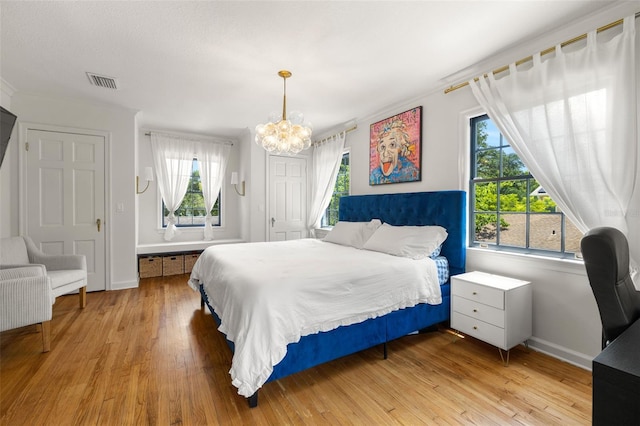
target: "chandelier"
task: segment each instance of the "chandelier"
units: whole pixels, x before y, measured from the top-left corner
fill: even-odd
[[[302,113],[293,111],[287,119],[286,108],[286,79],[292,76],[291,72],[282,69],[278,74],[283,80],[284,93],[283,98],[282,118],[278,121],[278,117],[269,117],[270,121],[265,124],[258,124],[255,130],[256,134],[255,139],[256,144],[263,147],[266,151],[278,154],[283,153],[292,155],[310,147],[312,130],[311,124],[304,122],[304,117]]]

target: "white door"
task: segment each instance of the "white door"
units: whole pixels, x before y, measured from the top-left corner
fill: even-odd
[[[308,234],[306,225],[307,215],[307,207],[306,158],[296,157],[270,156],[269,161],[270,188],[269,195],[269,241],[289,240],[306,238]]]
[[[88,277],[87,291],[106,290],[105,263],[105,223],[104,219],[105,195],[105,137],[97,135],[73,133],[34,129],[28,128],[27,133],[25,177],[26,181],[25,189],[26,217],[26,232],[45,253],[54,254],[82,254],[86,256]]]

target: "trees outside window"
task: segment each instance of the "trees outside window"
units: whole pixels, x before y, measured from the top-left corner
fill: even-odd
[[[350,171],[349,152],[347,151],[343,153],[342,159],[330,203],[326,210],[321,222],[321,227],[328,227],[333,226],[338,222],[339,214],[339,201],[342,196],[349,195],[350,191]]]
[[[570,222],[531,174],[487,115],[471,119],[471,157],[470,206],[470,240],[472,245],[492,246],[499,248],[553,255],[572,255],[580,250],[579,246],[582,233]]]
[[[198,161],[194,158],[189,182],[185,196],[180,206],[177,210],[175,214],[178,220],[176,226],[181,227],[200,227],[204,226],[206,213],[202,191],[202,184],[201,182]],[[220,226],[220,193],[211,212],[214,219],[213,226]],[[162,202],[163,218],[163,222],[162,226],[166,227],[168,223],[167,219],[169,212]]]

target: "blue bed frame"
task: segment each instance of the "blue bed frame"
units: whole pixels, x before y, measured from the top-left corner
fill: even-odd
[[[442,303],[438,305],[419,304],[413,307],[392,312],[386,315],[348,326],[343,326],[331,331],[304,336],[296,343],[287,345],[287,354],[281,362],[275,366],[267,383],[326,362],[382,344],[386,359],[386,342],[449,320],[450,316],[450,283],[442,285]],[[450,276],[465,272],[466,250],[466,195],[464,191],[426,192],[349,196],[340,198],[339,221],[367,221],[376,218],[392,225],[439,225],[447,229],[448,237],[443,245],[441,254],[447,257],[450,267]],[[201,284],[200,289],[203,301],[209,308],[219,325],[220,321],[209,304]],[[251,408],[258,405],[258,392],[247,399]],[[233,351],[233,342],[228,343]]]

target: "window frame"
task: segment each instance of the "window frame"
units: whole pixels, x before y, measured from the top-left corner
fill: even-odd
[[[470,173],[468,184],[469,195],[468,212],[468,230],[469,246],[478,248],[555,258],[567,258],[574,259],[579,256],[579,252],[567,251],[567,217],[562,211],[550,212],[539,212],[531,211],[531,195],[538,187],[532,187],[532,183],[539,183],[527,168],[525,174],[503,176],[503,154],[505,149],[513,149],[506,137],[500,132],[500,145],[492,145],[485,148],[477,149],[477,123],[491,119],[486,113],[474,116],[469,118],[470,135],[469,139],[470,143],[469,156],[470,165],[468,169]],[[517,246],[501,243],[501,226],[496,226],[496,232],[495,241],[484,241],[476,239],[476,214],[496,214],[496,224],[500,224],[501,215],[525,215],[524,240],[524,246]],[[537,215],[558,215],[560,219],[560,247],[559,251],[541,248],[531,247],[531,239],[532,229],[531,218]],[[501,210],[501,183],[517,181],[517,180],[526,180],[525,212]],[[476,177],[478,172],[478,152],[489,152],[491,150],[497,150],[499,154],[498,177]],[[487,183],[496,183],[496,210],[476,210],[476,186]]]
[[[348,161],[347,163],[348,167],[348,172],[346,175],[348,178],[348,185],[349,189],[348,193],[340,195],[340,197],[345,196],[351,195],[351,167],[350,148],[348,147],[343,150],[342,155],[341,163],[341,167],[346,157]],[[329,224],[328,215],[330,215],[330,208],[331,211],[335,210],[337,216],[335,221],[337,222],[339,215],[339,206],[335,209],[331,209],[330,203],[325,210],[321,219],[321,223],[320,227],[323,229],[329,229],[334,226]],[[334,189],[332,193],[332,198],[335,193],[338,180],[340,173],[339,172]]]
[[[221,228],[223,223],[222,198],[223,189],[224,185],[222,185],[217,198],[216,203],[214,203],[214,211],[217,203],[218,215],[218,221],[211,226]],[[164,213],[166,208],[163,200],[161,196],[159,196],[160,204],[159,210],[160,214],[159,223],[159,228],[164,231],[167,227],[166,217]],[[175,227],[185,230],[192,229],[196,230],[204,228],[204,223],[200,224],[181,224],[177,223]],[[189,177],[190,183],[196,169],[195,165],[199,163],[199,159],[195,156],[192,160],[192,166],[190,178]],[[185,194],[185,198],[183,198],[183,203],[188,193],[199,193],[193,191],[189,192],[189,186]],[[201,188],[201,179],[199,176],[200,186]],[[194,217],[191,214],[192,222]],[[198,170],[199,172],[199,165]]]

